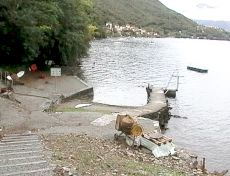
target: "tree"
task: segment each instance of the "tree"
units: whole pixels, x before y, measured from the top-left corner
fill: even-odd
[[[86,53],[89,46],[88,28],[90,8],[89,0],[15,0],[0,0],[0,51],[1,59],[0,64],[13,64],[30,63],[34,62],[39,63],[44,63],[45,60],[50,59],[54,60],[57,64],[66,64],[76,59],[76,57],[80,57]]]

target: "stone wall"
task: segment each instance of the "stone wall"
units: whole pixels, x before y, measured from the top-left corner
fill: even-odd
[[[63,98],[62,102],[63,100],[63,102],[71,100],[76,98],[83,99],[93,99],[94,94],[93,87],[92,87],[85,89],[78,92],[67,97]]]
[[[159,111],[146,114],[142,115],[142,117],[147,118],[154,120],[160,121],[159,122],[160,127],[162,130],[165,129],[170,118],[170,116],[169,107],[167,106],[165,107],[160,110]]]

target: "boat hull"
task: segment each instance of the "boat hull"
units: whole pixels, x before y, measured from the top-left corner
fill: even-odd
[[[202,73],[208,73],[208,70],[206,69],[202,69],[194,67],[188,66],[187,65],[187,69],[190,70]]]

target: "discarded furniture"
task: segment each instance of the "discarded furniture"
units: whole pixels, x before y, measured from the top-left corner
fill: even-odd
[[[117,130],[122,132],[119,134],[115,134],[114,137],[117,140],[120,135],[125,134],[125,137],[127,145],[132,146],[141,146],[146,148],[151,151],[152,154],[156,157],[161,157],[166,156],[173,155],[177,152],[175,150],[175,146],[172,142],[172,138],[167,137],[163,135],[155,130],[150,131],[152,132],[146,131],[145,132],[141,125],[130,116],[128,115],[119,115],[118,113],[115,126],[116,131]]]
[[[161,139],[152,139],[150,140],[144,137],[142,137],[141,140],[141,146],[142,146],[150,150],[152,154],[156,157],[162,157],[166,156],[173,155],[176,153],[175,149],[175,145],[171,142],[173,141],[167,140],[167,141],[164,139],[163,138],[164,142],[161,142]]]
[[[175,150],[175,146],[172,142],[172,139],[165,136],[160,133],[154,133],[148,134],[142,133],[144,134],[140,137],[135,139],[131,136],[126,136],[126,143],[130,146],[132,146],[134,142],[137,146],[140,146],[144,147],[149,150],[150,150],[153,155],[158,158],[159,157],[161,157],[173,155],[177,152]]]
[[[151,133],[147,134],[145,133],[144,132],[143,137],[153,142],[159,146],[160,146],[169,142],[172,142],[172,138],[167,137],[159,133]]]
[[[0,74],[0,80],[7,85],[10,85],[12,87],[14,85],[23,85],[25,84],[18,79],[20,78],[26,73],[23,71],[21,71],[16,74],[14,73],[10,73],[6,71],[4,72],[1,71]]]

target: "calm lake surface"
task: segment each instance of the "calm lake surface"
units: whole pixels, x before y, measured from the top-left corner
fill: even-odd
[[[85,80],[94,87],[95,94],[94,101],[97,102],[118,105],[140,106],[146,104],[146,99],[147,95],[145,89],[148,83],[158,87],[166,87],[171,76],[177,70],[181,76],[179,88],[176,99],[170,99],[169,102],[172,108],[171,113],[186,118],[171,118],[168,125],[169,129],[167,130],[166,135],[173,137],[175,143],[179,146],[192,151],[202,157],[206,157],[208,168],[214,170],[230,169],[230,54],[230,42],[224,41],[197,40],[187,39],[161,39],[139,38],[117,38],[115,39],[106,39],[92,42],[89,57],[83,59],[81,66]],[[209,69],[207,74],[187,70],[188,65]],[[175,88],[176,84],[176,80],[172,80],[169,87]]]

